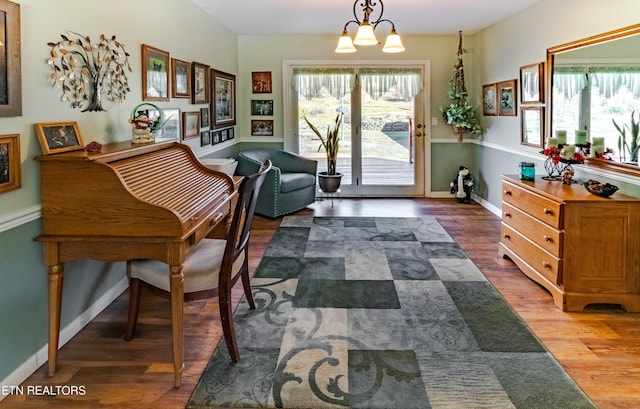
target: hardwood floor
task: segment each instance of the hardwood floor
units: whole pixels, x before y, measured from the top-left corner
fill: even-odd
[[[563,313],[554,305],[550,295],[542,288],[524,276],[513,263],[498,256],[500,219],[475,203],[462,205],[452,199],[343,199],[334,201],[333,208],[330,201],[319,202],[299,213],[329,216],[401,216],[434,215],[525,321],[566,370],[601,409],[640,408],[640,313],[627,313],[614,306],[595,306],[582,313]],[[219,321],[217,299],[191,302],[185,305],[185,367],[182,387],[174,389],[171,353],[170,301],[144,292],[137,334],[132,342],[122,340],[126,318],[127,292],[122,295],[59,351],[57,375],[49,378],[45,364],[23,384],[23,388],[55,385],[82,386],[85,392],[83,396],[38,396],[12,395],[0,402],[0,408],[183,408],[222,335]],[[250,271],[254,271],[280,219],[271,220],[256,216],[253,226],[250,253]],[[236,287],[236,300],[242,295],[241,287]]]

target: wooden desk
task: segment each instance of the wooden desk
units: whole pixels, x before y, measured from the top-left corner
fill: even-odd
[[[78,258],[85,257],[109,262],[143,258],[161,260],[169,265],[171,299],[173,359],[175,387],[180,386],[183,366],[183,284],[182,265],[189,251],[205,237],[226,237],[225,219],[229,219],[234,192],[234,182],[228,175],[203,167],[188,146],[174,142],[133,145],[129,142],[104,145],[100,154],[77,151],[37,157],[41,172],[42,234],[36,239],[43,244],[44,260],[49,270],[49,375],[55,374],[59,338],[64,264]]]

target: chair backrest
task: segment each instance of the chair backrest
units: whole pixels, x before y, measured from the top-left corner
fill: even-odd
[[[272,168],[271,160],[267,160],[257,173],[244,177],[238,189],[238,193],[237,202],[235,207],[231,224],[228,234],[226,246],[222,264],[221,275],[221,280],[225,272],[230,272],[234,262],[245,250],[248,245],[252,221],[258,197],[267,172]]]

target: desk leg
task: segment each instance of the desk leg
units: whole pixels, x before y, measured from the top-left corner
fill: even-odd
[[[183,315],[184,293],[183,283],[182,266],[171,265],[170,270],[170,285],[171,299],[172,321],[172,337],[173,349],[174,371],[174,377],[175,387],[181,386],[181,377],[184,365],[184,355],[183,342],[184,338],[183,331]]]
[[[48,363],[49,375],[54,376],[56,369],[61,314],[61,302],[63,283],[63,278],[64,264],[57,264],[55,265],[50,265],[48,269],[49,308],[49,332],[48,355]]]

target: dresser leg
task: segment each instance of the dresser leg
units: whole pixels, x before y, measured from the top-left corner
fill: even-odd
[[[172,335],[175,387],[181,386],[181,377],[184,365],[183,332],[183,310],[184,296],[182,266],[171,265],[170,270],[170,285],[171,299],[172,321]]]

